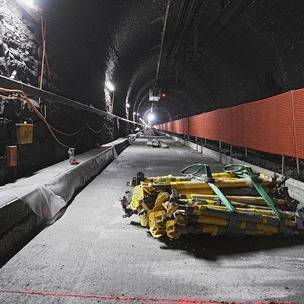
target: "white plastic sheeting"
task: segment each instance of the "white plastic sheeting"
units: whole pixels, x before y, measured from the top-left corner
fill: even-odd
[[[130,144],[134,142],[136,135],[132,135],[127,138],[121,138],[103,146],[101,149],[95,149],[76,156],[76,159],[80,161],[80,164],[76,166],[71,166],[67,160],[49,167],[41,170],[32,176],[21,179],[13,183],[0,187],[0,209],[15,202],[21,201],[30,207],[34,213],[43,219],[51,219],[63,208],[64,208],[74,195],[76,190],[86,184],[92,177],[96,175],[109,163]]]
[[[61,209],[65,207],[74,195],[76,190],[86,184],[92,177],[96,175],[120,153],[131,143],[135,140],[136,136],[131,136],[127,138],[121,138],[104,146],[86,152],[78,155],[75,158],[81,163],[76,166],[71,166],[67,160],[58,163],[40,170],[30,177],[25,177],[13,182],[0,187],[0,263],[7,260],[10,255],[16,248],[20,242],[24,242],[28,237],[33,235],[33,231],[45,221],[50,224],[57,220],[57,215]]]
[[[94,176],[98,174],[103,167],[114,159],[114,147],[110,147],[110,148],[91,158],[84,162],[61,174],[49,183],[45,185],[40,186],[30,193],[22,197],[21,200],[25,203],[41,218],[50,219],[54,217],[70,200],[77,189],[83,186]]]

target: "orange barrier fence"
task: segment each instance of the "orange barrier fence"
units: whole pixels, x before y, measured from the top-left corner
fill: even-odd
[[[155,127],[161,130],[203,138],[211,140],[221,141],[228,144],[250,148],[257,150],[274,154],[284,155],[304,159],[304,89],[300,89],[288,92],[261,100],[233,107],[213,111],[161,124]]]

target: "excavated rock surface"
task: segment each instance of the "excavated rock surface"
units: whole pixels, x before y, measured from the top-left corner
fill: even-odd
[[[38,52],[39,48],[37,28],[39,28],[35,23],[14,1],[2,0],[0,3],[0,74],[11,77],[33,85],[37,85],[39,62],[39,57]]]

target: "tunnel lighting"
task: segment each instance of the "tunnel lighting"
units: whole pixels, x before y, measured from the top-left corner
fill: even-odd
[[[145,121],[141,118],[138,119],[143,123],[146,128],[147,126],[147,125]]]
[[[115,87],[110,81],[106,81],[105,83],[105,87],[111,92],[115,91]]]
[[[36,7],[34,3],[34,0],[21,0],[22,3],[29,7],[33,9]]]
[[[156,118],[154,113],[152,112],[148,114],[148,120],[149,122],[153,122],[155,119]]]
[[[130,108],[130,104],[128,103],[126,103],[126,107],[129,108]]]

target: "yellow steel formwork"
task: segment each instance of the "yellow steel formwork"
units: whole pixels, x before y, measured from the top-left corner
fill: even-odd
[[[194,179],[188,176],[175,177],[170,175],[143,179],[134,186],[131,201],[129,207],[132,211],[127,214],[137,214],[141,225],[148,228],[153,237],[157,238],[164,237],[175,239],[186,233],[207,234],[213,236],[226,233],[254,235],[295,234],[299,234],[303,232],[299,224],[302,220],[296,210],[290,210],[290,198],[287,193],[279,190],[280,182],[264,175],[258,175],[254,180],[246,176],[239,176],[233,172],[225,171],[212,174],[212,181],[220,191],[225,191],[223,195],[227,198],[233,207],[233,211],[229,210],[223,202],[223,196],[215,195],[208,181]],[[274,205],[272,209],[265,203],[265,199],[255,191],[254,183],[259,183],[266,191],[271,198]],[[246,192],[250,195],[240,195]],[[276,207],[278,212],[273,212]]]

